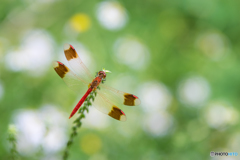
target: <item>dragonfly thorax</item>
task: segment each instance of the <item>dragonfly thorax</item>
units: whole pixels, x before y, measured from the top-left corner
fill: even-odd
[[[101,82],[105,80],[106,76],[106,73],[103,71],[99,71],[97,77],[95,78],[94,79],[90,85],[90,86],[92,89],[96,89]]]

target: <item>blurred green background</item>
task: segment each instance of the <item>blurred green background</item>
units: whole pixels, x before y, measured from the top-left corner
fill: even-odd
[[[210,157],[210,151],[240,152],[240,129],[239,125],[240,95],[240,28],[240,0],[220,0],[216,1],[202,0],[160,0],[119,1],[47,0],[1,0],[0,5],[0,150],[0,160],[9,160],[9,145],[7,139],[7,132],[9,124],[14,124],[17,129],[17,149],[19,153],[19,159],[26,159],[57,160],[61,158],[71,130],[72,123],[77,116],[69,120],[68,115],[87,89],[82,90],[77,94],[69,89],[55,72],[51,65],[51,61],[58,60],[68,65],[63,52],[63,43],[71,43],[93,75],[104,67],[113,73],[107,75],[107,85],[137,95],[141,100],[141,105],[133,107],[120,106],[127,116],[127,122],[119,122],[91,107],[90,111],[84,120],[78,135],[69,151],[69,159],[108,160],[119,159],[157,160],[161,159],[178,160],[226,159],[237,160],[240,156],[224,157]]]

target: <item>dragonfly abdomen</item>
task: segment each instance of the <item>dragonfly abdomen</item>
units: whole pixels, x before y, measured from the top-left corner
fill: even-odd
[[[92,92],[92,89],[91,86],[80,100],[73,110],[69,118],[69,119],[76,113],[83,103],[90,93]]]

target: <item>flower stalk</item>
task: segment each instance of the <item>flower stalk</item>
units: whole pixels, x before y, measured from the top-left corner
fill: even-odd
[[[79,114],[78,118],[73,122],[74,126],[72,127],[72,131],[70,135],[70,137],[67,143],[66,147],[64,151],[63,158],[63,160],[67,160],[69,156],[69,151],[68,151],[71,146],[73,143],[74,139],[77,135],[77,130],[81,127],[82,123],[82,119],[85,118],[85,113],[89,111],[89,106],[91,106],[97,94],[97,93],[94,89],[85,100],[83,106],[82,105],[78,112]],[[99,86],[98,89],[100,89]]]
[[[11,147],[10,152],[10,159],[12,160],[16,160],[18,158],[17,145],[16,134],[17,136],[17,130],[15,126],[16,125],[9,125],[8,130],[8,140],[10,144]]]

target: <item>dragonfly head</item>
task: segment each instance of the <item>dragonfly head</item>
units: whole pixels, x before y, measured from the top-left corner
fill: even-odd
[[[98,76],[102,78],[103,79],[107,78],[106,77],[106,73],[103,71],[99,71],[98,74]]]

